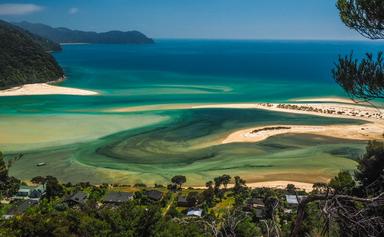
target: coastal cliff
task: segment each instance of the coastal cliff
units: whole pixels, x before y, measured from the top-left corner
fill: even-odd
[[[51,54],[46,51],[54,51],[59,50],[56,45],[56,44],[27,32],[4,21],[0,21],[0,89],[5,89],[26,84],[47,82],[63,78],[64,74],[63,70],[57,63]]]

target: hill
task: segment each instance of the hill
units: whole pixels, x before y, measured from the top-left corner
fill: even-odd
[[[0,88],[3,89],[25,84],[46,82],[56,80],[63,77],[64,73],[53,57],[53,56],[46,52],[48,50],[52,50],[52,48],[55,44],[42,38],[26,32],[4,21],[0,21]]]
[[[61,27],[59,28],[54,28],[47,25],[36,23],[31,23],[25,21],[18,23],[12,23],[17,26],[22,28],[32,33],[51,40],[58,43],[93,43],[116,44],[150,44],[154,43],[154,41],[138,31],[129,31],[125,32],[121,31],[111,31],[102,33],[81,31],[77,30],[73,30],[66,28]]]

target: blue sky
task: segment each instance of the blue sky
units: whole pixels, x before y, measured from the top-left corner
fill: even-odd
[[[0,0],[0,18],[9,21],[27,21],[44,23],[54,26],[62,26],[74,29],[95,31],[122,30],[138,30],[154,38],[202,38],[215,39],[219,38],[226,39],[337,39],[346,40],[363,39],[360,35],[344,26],[340,20],[335,6],[336,0],[37,0],[23,1],[15,0],[11,1]]]

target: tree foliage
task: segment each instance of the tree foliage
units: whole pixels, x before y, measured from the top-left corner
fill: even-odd
[[[357,99],[368,100],[379,98],[384,98],[384,65],[382,52],[379,52],[376,58],[370,53],[366,54],[366,57],[360,60],[353,57],[352,53],[348,56],[340,57],[335,67],[332,71],[332,74],[337,83],[352,97]],[[357,31],[365,37],[372,39],[384,39],[384,0],[338,0],[337,5],[341,19],[347,26]]]
[[[343,57],[339,57],[339,60],[335,67],[332,71],[333,76],[336,81],[351,97],[364,100],[370,100],[378,98],[384,98],[384,68],[383,53],[379,52],[376,58],[371,54],[366,54],[366,57],[361,60],[354,58],[352,53],[348,56]]]
[[[384,1],[380,0],[338,0],[337,7],[340,13],[340,17],[344,24],[360,33],[365,37],[372,39],[380,39],[384,38]]]
[[[365,154],[359,162],[355,175],[356,180],[360,182],[361,189],[362,189],[371,193],[377,193],[384,192],[384,143],[376,141],[370,141],[367,146]]]
[[[31,35],[20,29],[3,21],[0,21],[0,88],[8,88],[25,84],[46,82],[56,80],[63,77],[63,71],[52,56],[48,53],[45,50]]]
[[[9,166],[6,164],[4,156],[2,152],[0,152],[0,196],[4,196],[9,197],[16,192],[17,192],[18,188],[19,188],[20,182],[19,180],[13,177],[10,177],[8,173]]]
[[[186,177],[181,175],[178,175],[174,176],[171,180],[172,182],[178,185],[179,185],[180,189],[182,185],[182,184],[186,182]]]

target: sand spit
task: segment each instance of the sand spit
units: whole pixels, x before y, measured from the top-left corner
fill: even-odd
[[[35,84],[27,84],[25,85],[4,90],[0,90],[0,96],[19,96],[42,95],[74,95],[85,96],[96,95],[100,93],[93,91],[74,88],[64,87],[51,85],[47,83],[37,83]]]
[[[222,144],[237,142],[258,142],[266,139],[269,137],[289,133],[301,133],[319,135],[357,140],[380,140],[384,139],[383,133],[384,129],[384,110],[371,107],[356,105],[349,105],[329,103],[295,104],[280,104],[262,103],[258,104],[244,104],[222,105],[213,105],[199,106],[199,108],[250,108],[268,110],[272,111],[331,117],[362,120],[368,123],[360,125],[329,125],[319,126],[297,125],[284,125],[264,126],[254,127],[237,131],[230,134],[222,141]]]

